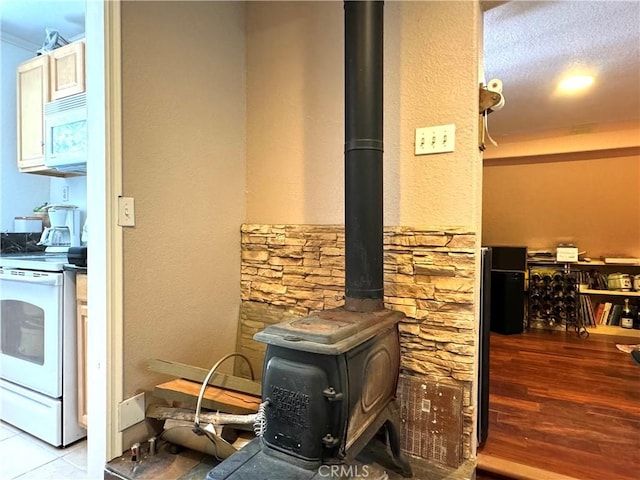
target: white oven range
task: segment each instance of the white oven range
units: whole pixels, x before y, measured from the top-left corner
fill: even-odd
[[[34,254],[0,256],[0,418],[5,421],[55,446],[66,446],[86,436],[86,430],[78,424],[77,392],[76,317],[75,272],[62,269],[67,262],[66,255]]]

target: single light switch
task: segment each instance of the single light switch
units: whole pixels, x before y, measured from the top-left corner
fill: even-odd
[[[118,226],[135,226],[135,217],[134,202],[134,198],[130,197],[118,197]]]

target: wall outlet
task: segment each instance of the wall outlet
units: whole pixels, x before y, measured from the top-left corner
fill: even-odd
[[[64,202],[68,202],[69,200],[69,187],[68,185],[64,185],[62,191],[62,201]]]
[[[123,431],[128,428],[144,420],[146,411],[145,404],[145,394],[142,392],[121,402],[118,406],[119,427],[119,431]]]
[[[416,128],[415,133],[415,155],[424,155],[449,152],[453,152],[455,148],[455,124]]]

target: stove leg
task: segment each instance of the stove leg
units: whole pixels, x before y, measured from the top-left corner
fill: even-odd
[[[387,421],[383,424],[387,431],[389,442],[389,444],[395,464],[399,467],[401,475],[405,478],[411,478],[413,475],[411,466],[407,458],[401,451],[399,427],[400,422],[397,407],[395,406],[390,408],[391,411]]]

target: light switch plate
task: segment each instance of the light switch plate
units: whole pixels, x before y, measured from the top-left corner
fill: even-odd
[[[144,420],[145,418],[145,396],[144,391],[123,401],[118,405],[119,419],[119,431],[123,431],[128,428]]]
[[[135,226],[135,218],[134,197],[118,197],[118,226]]]
[[[455,124],[416,128],[415,135],[415,155],[424,155],[440,153],[453,152],[455,148]]]

